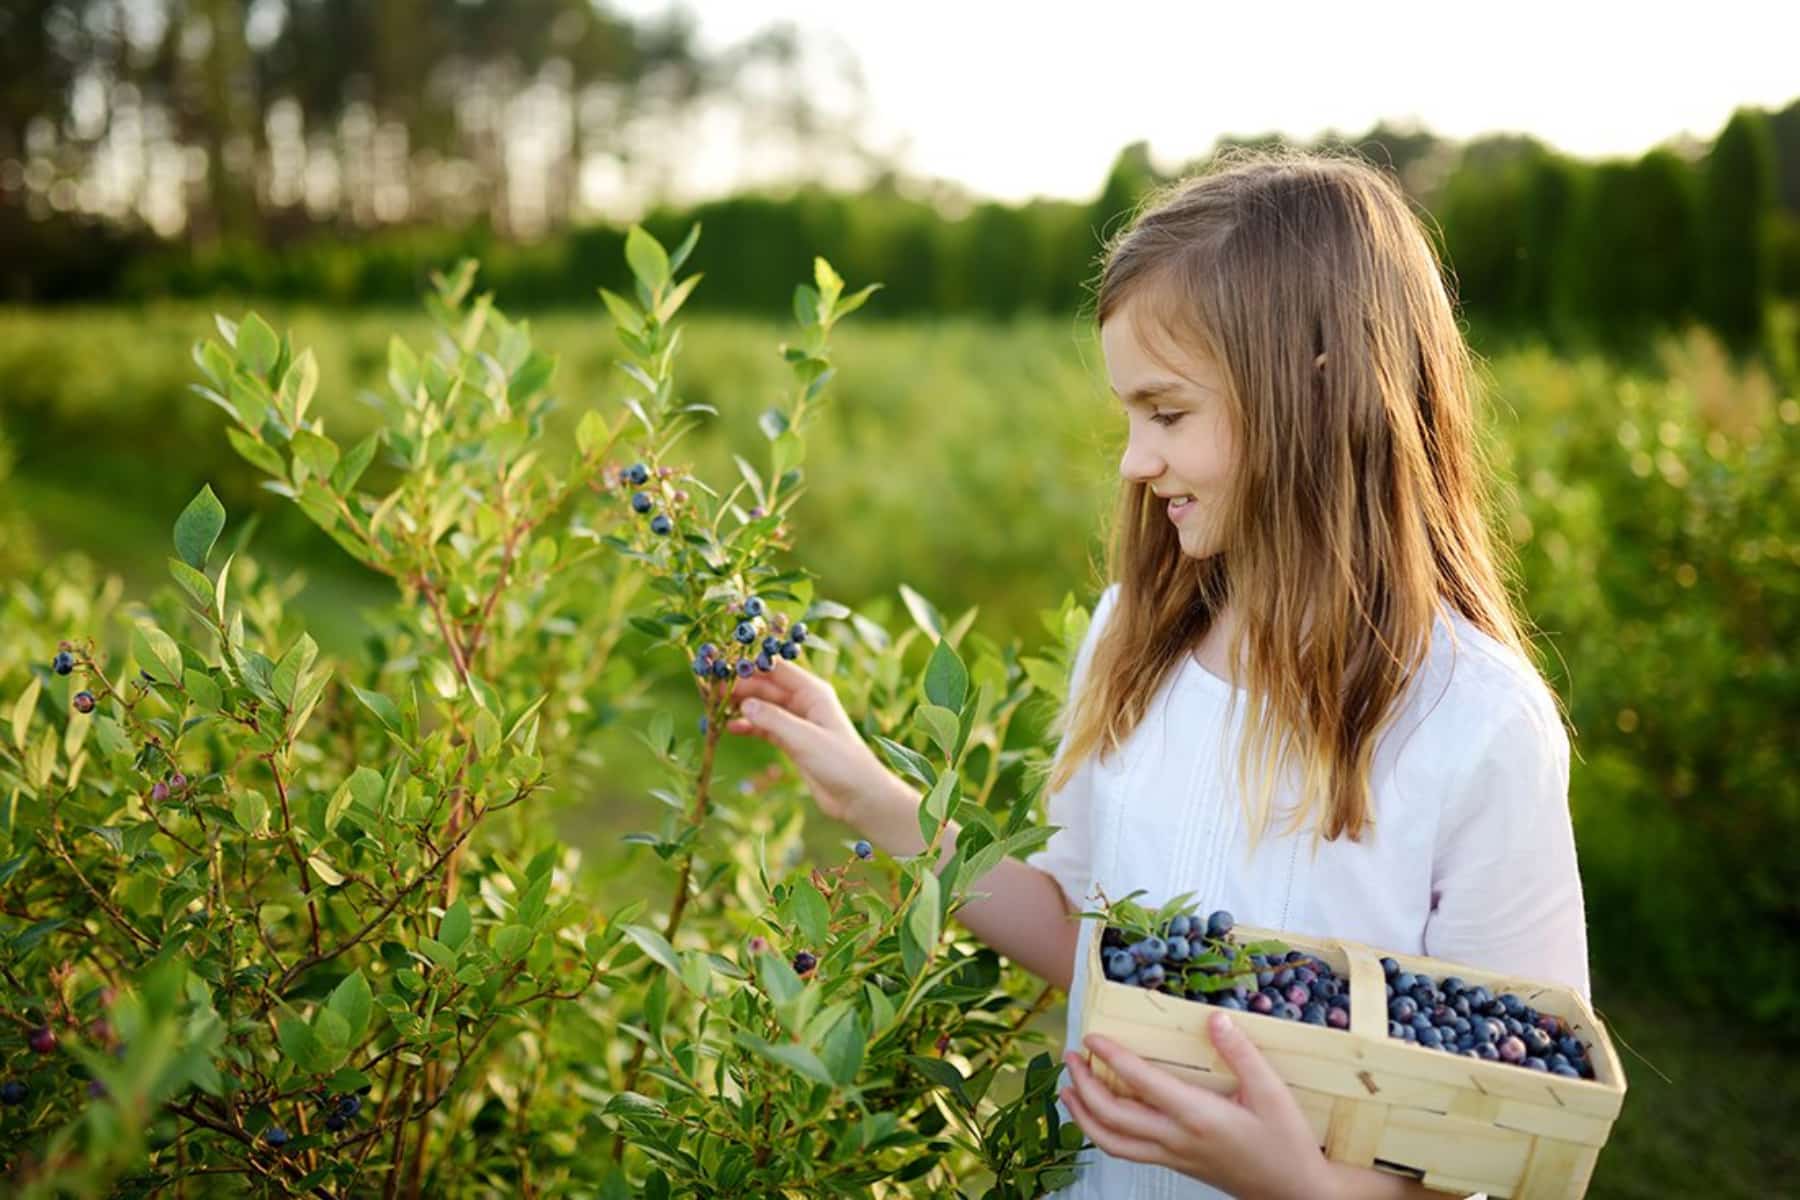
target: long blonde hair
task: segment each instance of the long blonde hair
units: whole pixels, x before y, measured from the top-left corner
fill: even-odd
[[[1473,363],[1436,255],[1400,188],[1383,171],[1347,153],[1253,150],[1222,156],[1201,173],[1162,186],[1144,197],[1133,220],[1106,244],[1097,292],[1096,327],[1138,297],[1149,329],[1212,356],[1229,382],[1240,466],[1224,507],[1222,552],[1202,560],[1187,557],[1149,484],[1123,482],[1107,542],[1106,578],[1119,581],[1118,601],[1094,646],[1080,696],[1071,695],[1056,724],[1063,741],[1049,784],[1059,790],[1087,756],[1117,749],[1142,719],[1165,678],[1198,645],[1229,598],[1242,616],[1226,661],[1242,664],[1237,682],[1249,698],[1236,763],[1252,846],[1267,832],[1277,777],[1296,769],[1299,792],[1288,833],[1325,808],[1313,838],[1360,840],[1372,817],[1368,782],[1377,739],[1423,660],[1444,603],[1537,670],[1503,579],[1503,563],[1486,519],[1488,473],[1476,435],[1472,397]]]

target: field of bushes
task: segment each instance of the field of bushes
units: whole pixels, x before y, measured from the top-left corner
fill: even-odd
[[[1695,1155],[1692,1194],[1735,1194],[1800,1167],[1775,1130],[1790,1125],[1798,1102],[1792,1085],[1758,1097],[1760,1120],[1739,1116],[1749,1064],[1774,1053],[1789,1061],[1800,1030],[1800,871],[1787,851],[1800,837],[1800,773],[1794,772],[1794,719],[1800,711],[1800,342],[1789,313],[1775,353],[1746,366],[1702,333],[1666,338],[1636,360],[1562,356],[1531,342],[1486,348],[1487,441],[1502,478],[1494,513],[1517,553],[1520,586],[1547,672],[1575,727],[1572,802],[1587,898],[1596,1003],[1654,1067],[1625,1051],[1633,1092],[1593,1194],[1667,1196],[1675,1168],[1670,1136]],[[1042,615],[1068,593],[1087,603],[1097,591],[1098,520],[1110,501],[1123,429],[1092,329],[1079,320],[1032,317],[1001,323],[974,319],[853,323],[834,336],[832,401],[809,435],[805,496],[791,521],[798,556],[821,572],[817,594],[903,621],[898,586],[911,585],[952,616],[977,605],[990,636],[1044,639]],[[271,570],[303,572],[294,601],[328,652],[356,645],[362,605],[383,603],[389,590],[260,483],[223,436],[227,417],[188,388],[201,377],[188,350],[213,327],[209,307],[162,305],[0,312],[0,485],[6,496],[0,576],[53,552],[81,550],[140,594],[164,582],[168,526],[187,500],[209,483],[237,522],[262,513],[253,544]],[[683,398],[719,409],[683,443],[700,475],[731,480],[733,450],[761,442],[756,423],[786,380],[776,323],[709,317],[687,325],[677,386]],[[347,446],[379,420],[364,395],[384,378],[390,334],[423,340],[424,316],[266,305],[262,316],[316,351],[322,380],[315,405]],[[557,355],[552,428],[570,439],[585,410],[615,411],[626,390],[609,321],[598,307],[533,318],[534,344]],[[564,835],[590,851],[590,868],[629,883],[633,868],[615,840],[654,812],[643,779],[608,774],[592,794],[557,797]],[[747,774],[764,760],[730,745],[725,775]],[[1721,1020],[1730,1027],[1725,1051],[1701,1053]]]

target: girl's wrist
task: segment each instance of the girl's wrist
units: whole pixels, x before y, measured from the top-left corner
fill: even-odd
[[[908,857],[920,853],[925,845],[918,828],[917,812],[919,797],[906,782],[892,773],[884,771],[878,783],[863,794],[848,816],[848,823],[892,857]]]

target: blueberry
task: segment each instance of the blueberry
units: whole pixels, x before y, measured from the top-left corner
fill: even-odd
[[[1417,1033],[1418,1044],[1429,1048],[1440,1049],[1444,1046],[1441,1032],[1436,1027],[1429,1027]]]
[[[1411,1043],[1416,1043],[1417,1037],[1417,1030],[1409,1024],[1404,1024],[1400,1027],[1401,1031],[1402,1040]]]
[[[872,847],[868,841],[864,840],[858,840],[853,847],[853,852],[857,858],[864,860],[869,860],[873,855]]]
[[[1447,995],[1464,991],[1467,985],[1460,977],[1451,976],[1445,978],[1440,985],[1442,991]]]
[[[1328,999],[1329,1007],[1340,1008],[1347,1011],[1350,1006],[1350,998],[1348,994],[1341,992],[1334,992]]]
[[[1289,967],[1282,967],[1274,972],[1272,981],[1274,986],[1279,989],[1284,990],[1294,982],[1294,976],[1293,969]]]
[[[772,635],[764,636],[762,644],[762,650],[765,655],[772,656],[778,654],[782,643],[781,639]]]
[[[1383,957],[1380,961],[1387,980],[1392,981],[1400,972],[1400,967],[1396,960],[1390,957]]]
[[[1478,1042],[1475,1047],[1478,1057],[1490,1061],[1497,1061],[1501,1058],[1494,1044],[1487,1042]]]
[[[1241,1011],[1245,1010],[1245,1003],[1234,995],[1226,993],[1221,995],[1213,1002],[1217,1007]]]
[[[337,1106],[337,1112],[348,1118],[352,1118],[359,1114],[363,1103],[361,1095],[356,1093],[348,1093],[340,1097]]]
[[[68,652],[64,651],[59,653],[53,658],[52,668],[58,675],[67,675],[71,673],[74,663],[73,657]]]
[[[1206,936],[1214,940],[1223,939],[1230,933],[1235,924],[1232,914],[1225,910],[1216,910],[1207,918]]]
[[[1524,1061],[1523,1065],[1529,1069],[1548,1072],[1548,1065],[1545,1059],[1536,1055],[1528,1056]]]
[[[816,956],[806,951],[801,951],[793,958],[792,967],[797,974],[804,976],[813,970],[817,964]]]
[[[640,486],[648,481],[649,471],[642,462],[631,465],[625,473],[625,477],[633,486]]]
[[[1328,1007],[1325,1015],[1328,1026],[1335,1029],[1348,1029],[1350,1022],[1349,1011],[1345,1008],[1336,1006]]]
[[[734,631],[734,639],[741,644],[748,645],[756,639],[756,631],[754,625],[747,621],[738,623]]]
[[[702,678],[709,676],[712,672],[713,660],[704,656],[696,658],[692,664],[692,669],[695,675]]]
[[[737,663],[736,668],[736,672],[739,678],[747,678],[754,674],[756,670],[755,664],[749,659],[740,659]]]
[[[1109,926],[1101,933],[1101,945],[1103,949],[1123,949],[1125,945],[1125,938],[1122,930]]]
[[[703,735],[707,733],[709,728],[709,719],[705,716],[700,716],[698,723],[698,730]]]
[[[1264,969],[1256,972],[1256,979],[1259,987],[1272,987],[1275,971]]]
[[[36,1028],[29,1036],[28,1043],[31,1050],[35,1053],[41,1055],[48,1055],[56,1049],[57,1039],[53,1030],[47,1026]]]
[[[1283,1020],[1298,1021],[1302,1019],[1302,1010],[1290,1003],[1284,1002],[1276,1007],[1275,1015]]]
[[[804,642],[808,634],[808,630],[804,622],[796,622],[790,632],[791,640],[796,644],[800,644]]]
[[[651,521],[651,529],[654,534],[664,536],[670,533],[672,529],[672,523],[666,515],[659,515]]]
[[[1267,994],[1259,992],[1249,997],[1247,1004],[1248,1010],[1255,1013],[1268,1014],[1273,1012],[1274,1002]]]
[[[792,661],[798,658],[800,650],[798,644],[792,641],[782,643],[779,649],[780,656],[785,659]]]
[[[1584,1051],[1578,1040],[1568,1034],[1557,1039],[1556,1048],[1569,1059],[1573,1061],[1583,1056]]]
[[[1397,994],[1410,993],[1418,984],[1417,976],[1410,972],[1402,971],[1393,977],[1392,982]]]
[[[324,1124],[327,1131],[334,1133],[343,1131],[348,1125],[348,1119],[340,1113],[334,1112],[327,1116]]]
[[[1104,969],[1107,979],[1121,982],[1135,970],[1136,963],[1131,954],[1121,949],[1108,950],[1105,956]]]
[[[29,1095],[29,1088],[25,1083],[17,1080],[9,1080],[0,1085],[0,1104],[15,1106],[25,1103]]]
[[[1528,1026],[1522,1036],[1524,1042],[1531,1055],[1545,1057],[1554,1049],[1554,1041],[1547,1032],[1537,1026]]]
[[[1522,1040],[1515,1036],[1508,1036],[1501,1041],[1498,1046],[1499,1057],[1503,1061],[1516,1064],[1524,1060],[1526,1056],[1526,1049]]]
[[[288,1143],[290,1139],[289,1133],[280,1125],[270,1125],[262,1135],[264,1142],[272,1146],[279,1147]]]
[[[767,652],[757,655],[754,661],[755,667],[758,671],[766,673],[773,670],[773,660]]]
[[[1285,999],[1303,1009],[1312,1001],[1311,989],[1304,984],[1296,982],[1288,986],[1284,992]]]
[[[1300,963],[1306,961],[1308,957],[1306,953],[1300,950],[1289,950],[1284,957],[1283,961],[1289,963]]]
[[[648,494],[643,492],[637,492],[632,495],[630,502],[633,509],[639,514],[649,513],[654,506],[654,502]]]
[[[1145,964],[1158,963],[1165,959],[1167,952],[1167,945],[1162,938],[1151,934],[1131,947],[1132,954],[1139,963]]]
[[[1400,996],[1391,1001],[1389,1005],[1389,1012],[1391,1018],[1404,1024],[1409,1023],[1417,1011],[1415,1002],[1408,996]]]
[[[709,641],[702,644],[699,650],[700,657],[706,659],[711,659],[717,656],[719,649],[715,644]]]
[[[1580,1078],[1582,1073],[1566,1064],[1559,1065],[1552,1065],[1549,1069],[1550,1073],[1562,1076]]]
[[[1139,970],[1139,982],[1141,986],[1152,990],[1160,988],[1166,977],[1165,968],[1159,963],[1152,963]]]
[[[1302,1021],[1309,1024],[1320,1025],[1327,1025],[1326,1009],[1321,1003],[1313,1002],[1302,1006]]]
[[[1171,919],[1168,928],[1168,937],[1187,939],[1191,931],[1191,922],[1189,916],[1182,914]]]
[[[759,597],[751,596],[746,599],[743,604],[743,612],[748,616],[753,618],[762,615],[765,610],[763,601]]]
[[[96,701],[91,692],[83,690],[76,693],[72,699],[72,705],[80,713],[91,713],[95,707]]]
[[[730,678],[734,672],[730,664],[722,660],[713,660],[711,667],[711,673],[714,679],[722,680]]]
[[[1400,1022],[1396,1020],[1390,1020],[1388,1033],[1390,1038],[1397,1039],[1404,1039],[1406,1027]]]
[[[1192,951],[1187,938],[1183,935],[1174,935],[1167,940],[1167,960],[1174,963],[1186,962],[1192,955]]]

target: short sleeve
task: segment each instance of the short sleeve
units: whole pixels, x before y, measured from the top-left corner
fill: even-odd
[[[1572,987],[1590,999],[1585,909],[1568,800],[1570,746],[1548,691],[1539,683],[1535,691],[1504,703],[1501,714],[1478,739],[1461,780],[1447,798],[1436,841],[1432,878],[1432,906],[1425,926],[1424,952],[1432,957]]]
[[[1048,796],[1046,817],[1048,824],[1060,827],[1041,849],[1025,858],[1026,863],[1052,876],[1059,883],[1073,912],[1084,908],[1091,881],[1091,860],[1092,758],[1080,765],[1061,789]],[[1084,683],[1101,629],[1116,603],[1119,585],[1115,584],[1106,589],[1096,603],[1090,623],[1072,666],[1066,703],[1073,703]],[[1066,735],[1058,744],[1057,753],[1060,757],[1067,740]]]

